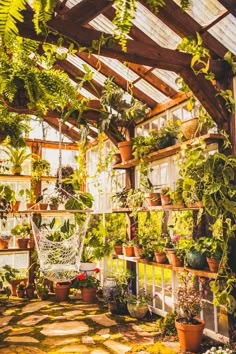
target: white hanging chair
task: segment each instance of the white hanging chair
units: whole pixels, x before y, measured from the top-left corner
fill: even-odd
[[[76,225],[75,233],[69,238],[59,242],[49,240],[46,236],[47,230],[39,230],[34,221],[32,214],[30,218],[37,251],[39,259],[40,269],[41,274],[48,279],[56,282],[59,281],[69,281],[75,278],[79,271],[84,242],[90,216],[85,209],[86,216],[84,221],[81,226]],[[58,190],[63,190],[61,186],[62,182],[62,156],[61,152],[62,132],[61,134],[62,124],[61,119],[59,119],[59,168],[58,166],[59,174],[59,185]],[[76,197],[66,192],[71,197],[77,199]]]
[[[89,214],[87,214],[84,222],[80,227],[76,226],[75,233],[69,238],[59,242],[49,240],[45,235],[49,232],[46,230],[39,230],[34,221],[32,215],[30,218],[37,251],[39,259],[40,271],[42,275],[46,278],[55,282],[62,281],[60,282],[70,281],[75,278],[79,271],[80,265],[80,261],[83,249],[84,240],[89,220]]]

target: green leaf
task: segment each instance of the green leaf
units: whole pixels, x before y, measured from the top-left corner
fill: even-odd
[[[19,31],[16,25],[17,22],[23,22],[23,17],[21,13],[22,11],[26,9],[27,1],[25,0],[0,0],[0,34],[6,39],[4,40],[9,40],[12,34],[17,35]]]

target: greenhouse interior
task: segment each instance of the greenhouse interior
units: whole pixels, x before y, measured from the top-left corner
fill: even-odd
[[[217,354],[236,353],[236,80],[236,0],[0,0],[0,319],[0,354],[83,353],[98,354],[135,353],[171,354],[180,353]]]

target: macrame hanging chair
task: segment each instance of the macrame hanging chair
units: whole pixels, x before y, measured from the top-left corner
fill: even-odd
[[[39,229],[35,223],[33,215],[30,215],[30,221],[31,223],[37,251],[39,259],[40,271],[41,275],[50,280],[56,282],[61,281],[59,282],[72,281],[78,273],[80,266],[80,262],[83,250],[84,242],[90,216],[91,215],[85,211],[84,212],[85,216],[83,221],[80,225],[76,225],[74,233],[70,238],[60,241],[52,241],[47,238],[48,230],[44,229],[44,230]],[[57,190],[63,189],[61,186],[62,182],[62,166],[61,143],[62,138],[61,133],[61,121],[59,118],[59,156],[58,179],[59,181]],[[70,197],[76,198],[76,196],[70,195]]]

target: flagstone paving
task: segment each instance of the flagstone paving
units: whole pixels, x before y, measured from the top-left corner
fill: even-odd
[[[91,354],[118,354],[133,353],[144,354],[148,353],[148,347],[157,341],[156,321],[154,317],[147,320],[140,321],[130,317],[128,315],[124,316],[112,315],[103,303],[93,304],[87,304],[78,299],[73,298],[66,302],[57,303],[52,295],[49,301],[43,301],[36,299],[29,301],[25,299],[20,300],[15,298],[2,301],[5,306],[1,306],[0,311],[0,354],[54,354],[58,353]],[[170,343],[168,347],[171,354],[178,352],[179,345]],[[145,345],[145,349],[139,350],[134,349],[141,345]]]

